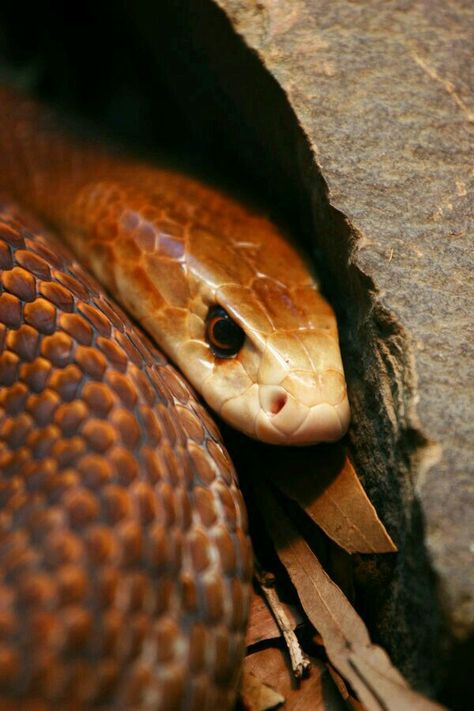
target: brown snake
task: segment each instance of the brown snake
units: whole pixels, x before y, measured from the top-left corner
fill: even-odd
[[[233,704],[243,650],[252,565],[244,511],[231,463],[215,427],[182,378],[64,249],[48,241],[41,225],[37,230],[13,207],[6,205],[0,220],[0,503],[0,707],[15,709],[227,709]],[[269,221],[252,213],[220,193],[186,177],[109,154],[91,143],[68,137],[53,114],[33,102],[0,89],[0,188],[55,227],[76,255],[177,364],[188,379],[222,417],[251,436],[273,443],[302,444],[339,439],[348,428],[349,410],[334,316],[300,257]]]

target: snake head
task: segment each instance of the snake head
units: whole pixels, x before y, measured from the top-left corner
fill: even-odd
[[[248,263],[237,270],[228,267],[225,274],[207,273],[201,261],[199,267],[200,287],[193,308],[199,320],[190,340],[181,346],[176,358],[179,365],[210,405],[228,423],[252,437],[268,443],[284,445],[305,445],[338,440],[346,433],[350,420],[350,410],[334,312],[319,292],[316,283],[296,253],[286,242],[280,250],[290,251],[290,261],[280,259],[280,279],[271,273],[274,263],[264,271],[261,263],[250,272]],[[229,255],[219,263],[236,264],[236,255]]]
[[[345,433],[350,422],[350,411],[337,334],[335,317],[330,307],[313,288],[307,286],[306,301],[317,302],[317,311],[310,320],[301,313],[296,327],[280,324],[284,317],[283,305],[288,309],[288,293],[284,294],[284,304],[280,304],[279,316],[280,328],[256,329],[256,315],[263,307],[248,292],[237,301],[234,287],[232,300],[226,298],[229,288],[225,287],[217,293],[226,307],[219,306],[236,327],[226,329],[235,345],[241,344],[233,355],[221,355],[221,351],[215,352],[208,333],[209,359],[212,363],[207,375],[200,383],[201,393],[223,419],[252,437],[268,443],[287,445],[305,445],[339,440]],[[272,293],[272,307],[276,307],[277,295]],[[237,335],[239,331],[242,335],[240,340]],[[275,316],[272,321],[275,327]]]
[[[185,201],[188,211],[183,224],[165,220],[148,209],[146,217],[138,212],[125,224],[122,242],[116,240],[115,287],[121,294],[126,308],[136,317],[174,361],[212,408],[228,423],[254,438],[273,444],[300,445],[336,441],[345,434],[351,419],[334,312],[318,290],[318,286],[301,256],[272,223],[247,211],[226,198],[192,183]],[[111,272],[109,259],[104,261],[104,277]]]

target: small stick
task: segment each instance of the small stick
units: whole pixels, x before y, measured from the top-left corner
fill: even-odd
[[[255,574],[256,579],[268,605],[274,617],[278,627],[286,643],[290,657],[292,670],[295,678],[299,680],[308,673],[312,663],[302,650],[295,633],[284,609],[279,599],[275,586],[276,579],[274,574],[270,572],[259,570],[258,565]]]

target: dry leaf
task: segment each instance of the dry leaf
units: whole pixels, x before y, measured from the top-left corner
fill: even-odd
[[[287,497],[295,500],[328,536],[349,553],[377,553],[396,552],[396,547],[379,518],[372,504],[368,498],[342,445],[320,448],[320,455],[316,458],[314,450],[301,451],[288,462],[284,462],[272,475],[272,480]]]
[[[368,632],[363,622],[338,587],[330,579],[309,547],[292,524],[270,489],[266,486],[264,493],[259,486],[259,500],[265,520],[279,557],[286,569],[297,591],[305,613],[323,637],[328,658],[345,680],[349,682],[368,711],[438,711],[444,707],[426,699],[412,690],[390,660],[383,649],[371,643]]]
[[[329,672],[338,690],[342,697],[351,708],[355,711],[366,711],[366,710],[362,703],[355,698],[350,692],[344,680],[338,672],[334,668],[331,664],[328,663],[327,666]]]
[[[240,694],[240,701],[246,711],[269,711],[277,707],[285,701],[285,698],[269,685],[263,682],[249,669],[244,666]]]
[[[263,682],[275,686],[285,698],[284,711],[347,711],[347,707],[341,697],[325,665],[319,659],[312,659],[312,667],[308,676],[297,685],[289,669],[285,652],[275,646],[247,656],[244,662],[244,669],[251,672]]]

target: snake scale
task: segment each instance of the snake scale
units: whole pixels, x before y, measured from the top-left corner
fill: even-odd
[[[5,194],[0,221],[0,707],[7,709],[127,709],[163,711],[232,708],[243,654],[252,565],[245,513],[232,464],[215,426],[185,380],[103,290],[103,286],[178,366],[185,377],[224,419],[251,436],[270,443],[302,445],[341,438],[349,423],[349,410],[335,318],[300,256],[273,224],[214,189],[180,174],[136,162],[66,133],[54,112],[3,87],[0,91],[0,190]],[[61,245],[48,235],[50,225],[61,234]]]

